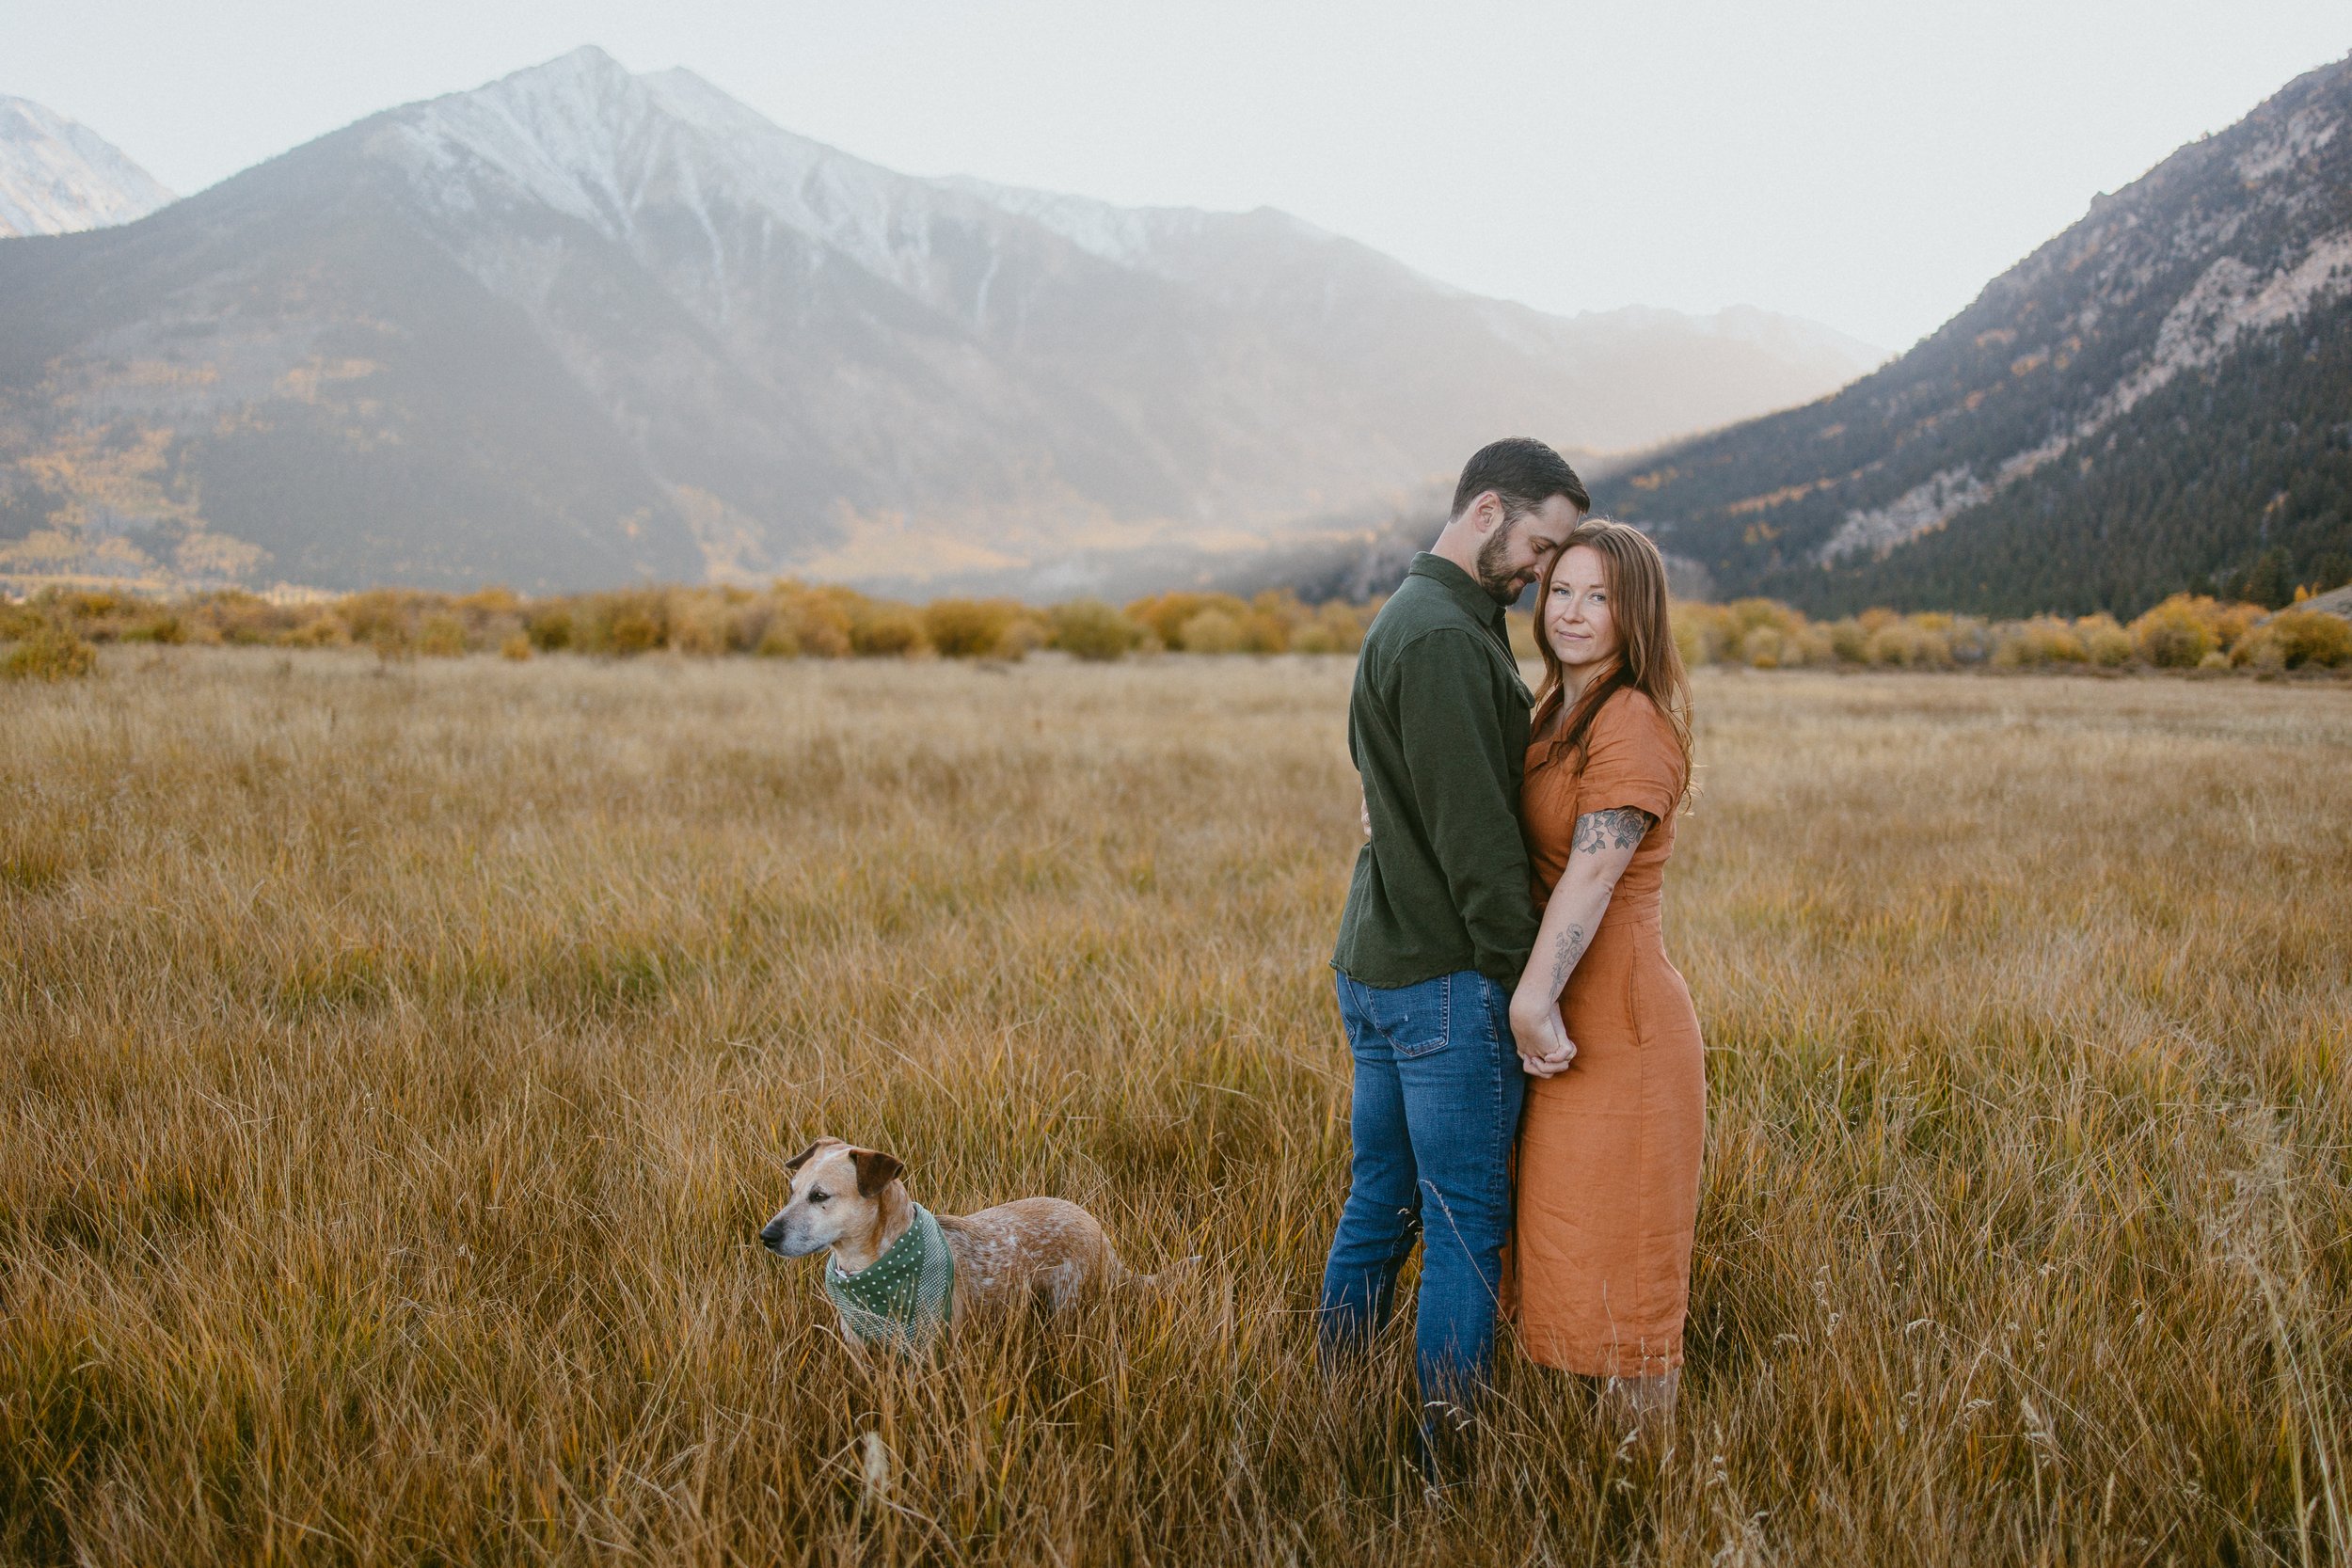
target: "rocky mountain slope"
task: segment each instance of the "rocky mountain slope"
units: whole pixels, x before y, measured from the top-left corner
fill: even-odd
[[[1597,504],[1650,529],[1664,547],[1702,562],[1723,594],[1765,593],[1829,611],[1879,604],[1998,612],[2136,610],[2173,591],[2216,589],[2280,603],[2296,583],[2352,578],[2352,59],[2302,76],[2231,129],[2185,148],[1988,286],[1967,309],[1908,354],[1828,399],[1666,449],[1624,469],[1596,492]]]
[[[109,143],[87,128],[31,101],[0,94],[0,237],[71,232],[133,221],[172,201],[173,195]]]
[[[1529,431],[1585,448],[1643,442],[1821,393],[1872,361],[1860,346],[1786,320],[1622,314],[1565,320],[1464,294],[1279,214],[1146,213],[887,171],[778,128],[687,71],[633,76],[594,49],[471,91],[376,115],[119,230],[0,243],[0,571],[148,573],[180,580],[571,588],[640,578],[745,578],[788,570],[903,588],[990,578],[1068,592],[1121,562],[1181,564],[1287,536],[1298,519],[1410,492],[1499,431]]]

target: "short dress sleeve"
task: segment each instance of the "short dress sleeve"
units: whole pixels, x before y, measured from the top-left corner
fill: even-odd
[[[1682,754],[1669,721],[1647,697],[1637,691],[1623,691],[1612,696],[1596,717],[1588,734],[1575,809],[1578,816],[1625,807],[1638,808],[1662,822],[1671,816],[1683,793]]]

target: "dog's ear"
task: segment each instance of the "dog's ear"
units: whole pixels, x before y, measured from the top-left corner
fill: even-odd
[[[784,1168],[788,1173],[795,1173],[823,1148],[828,1139],[819,1138],[786,1163]]]
[[[857,1173],[859,1196],[870,1199],[881,1194],[903,1170],[902,1163],[894,1156],[877,1150],[858,1148],[852,1150],[852,1157]]]

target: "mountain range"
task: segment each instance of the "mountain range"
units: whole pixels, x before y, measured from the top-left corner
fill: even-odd
[[[787,571],[899,590],[1011,583],[1041,595],[1187,572],[1312,531],[1316,519],[1415,495],[1496,433],[1535,433],[1580,450],[1636,446],[1820,395],[1878,360],[1874,351],[1820,326],[1749,310],[1699,319],[1638,309],[1565,319],[1455,290],[1284,214],[1149,210],[883,169],[782,129],[684,70],[635,75],[590,48],[484,87],[373,116],[124,226],[0,243],[0,572],[146,576],[176,581],[569,589],[644,579],[743,579]]]
[[[1650,452],[1596,486],[1596,505],[1648,530],[1663,547],[1704,567],[1720,594],[1767,594],[1824,612],[1881,605],[2013,614],[2045,610],[2133,612],[2175,591],[2210,591],[2281,603],[2299,583],[2326,588],[2352,578],[2352,58],[2300,76],[2234,126],[2184,148],[1987,286],[1965,310],[1909,352],[1828,398]]]
[[[94,132],[31,101],[0,94],[0,237],[64,233],[131,222],[172,201],[173,194]]]

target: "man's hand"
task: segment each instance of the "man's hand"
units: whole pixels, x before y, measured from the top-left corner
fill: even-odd
[[[1369,814],[1368,796],[1359,791],[1359,821],[1365,840],[1369,841],[1374,833]]]
[[[1555,1002],[1530,997],[1524,1003],[1516,995],[1511,1006],[1510,1020],[1518,1052],[1526,1073],[1536,1078],[1551,1078],[1567,1069],[1577,1053],[1577,1047],[1567,1037]]]

